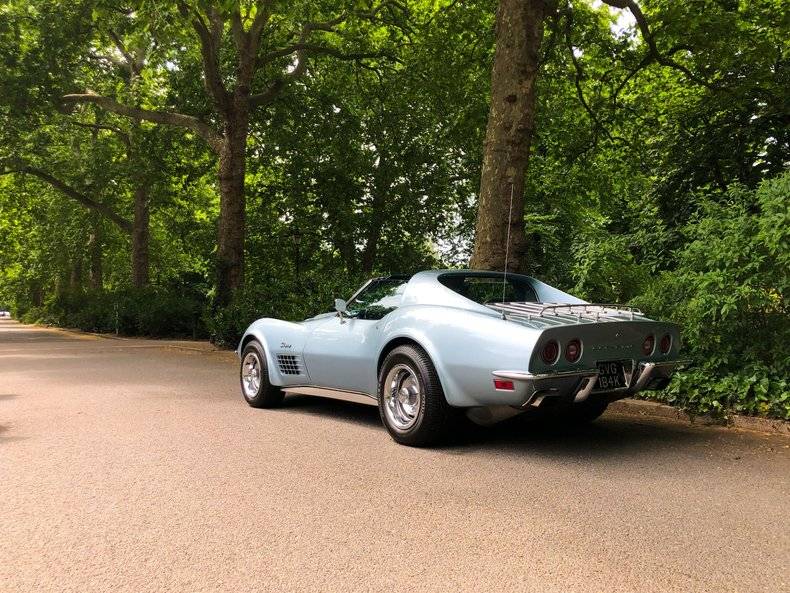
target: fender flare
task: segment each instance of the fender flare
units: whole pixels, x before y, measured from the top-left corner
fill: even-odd
[[[253,340],[258,341],[263,349],[264,355],[266,359],[267,369],[267,373],[269,380],[272,385],[279,385],[273,380],[271,369],[276,368],[274,359],[272,355],[272,351],[264,333],[260,327],[256,327],[257,321],[245,332],[240,341],[237,350],[237,355],[240,360],[244,349],[249,342]]]
[[[454,399],[452,395],[454,387],[454,383],[445,368],[438,351],[431,340],[422,332],[408,331],[400,331],[389,336],[383,341],[382,345],[379,349],[376,362],[376,383],[377,387],[380,371],[387,354],[392,350],[403,344],[413,344],[425,351],[431,360],[440,382],[446,401],[452,406]]]

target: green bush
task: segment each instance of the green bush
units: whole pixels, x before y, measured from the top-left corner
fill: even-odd
[[[212,340],[220,346],[235,347],[249,324],[259,318],[269,317],[294,321],[299,321],[311,316],[333,310],[334,298],[347,298],[362,284],[362,279],[340,273],[323,275],[319,274],[287,279],[268,277],[249,281],[243,290],[239,291],[230,305],[214,311],[207,311],[204,320]]]
[[[691,370],[679,373],[667,391],[657,394],[658,398],[696,413],[726,415],[728,410],[790,419],[790,359],[787,348],[790,337],[790,317],[786,297],[790,275],[790,172],[778,178],[764,183],[755,192],[738,187],[729,190],[725,200],[706,200],[701,211],[684,229],[686,245],[679,255],[677,269],[660,275],[641,296],[631,301],[650,314],[675,321],[682,326],[685,353],[695,361]]]
[[[116,332],[123,335],[140,335],[156,337],[198,337],[206,335],[201,320],[201,314],[204,304],[200,300],[172,289],[149,287],[144,289],[125,288],[112,291],[70,291],[59,294],[40,307],[31,308],[23,314],[22,321],[45,323],[95,332],[111,333]]]

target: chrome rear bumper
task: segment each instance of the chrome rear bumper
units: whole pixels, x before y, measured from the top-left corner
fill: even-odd
[[[510,370],[498,370],[491,373],[495,377],[518,382],[526,385],[527,395],[522,407],[540,407],[546,398],[556,398],[577,403],[586,400],[594,391],[598,376],[598,369],[580,369],[576,370],[535,374],[524,371]],[[632,365],[630,372],[626,372],[627,387],[605,392],[611,399],[622,399],[643,390],[659,390],[666,387],[674,370],[679,366],[690,363],[684,359],[677,361],[641,362]]]

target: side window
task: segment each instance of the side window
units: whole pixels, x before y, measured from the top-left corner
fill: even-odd
[[[403,292],[408,281],[392,279],[382,279],[373,282],[351,301],[347,304],[347,314],[358,319],[378,320],[397,308],[401,304]]]

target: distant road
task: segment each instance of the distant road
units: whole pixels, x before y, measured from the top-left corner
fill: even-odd
[[[302,397],[275,411],[250,409],[239,396],[235,357],[230,353],[180,350],[158,341],[109,339],[36,328],[0,319],[0,592],[222,592],[435,591],[633,592],[637,591],[790,592],[790,439],[608,414],[586,430],[559,433],[515,424],[476,434],[444,450],[416,450],[395,445],[381,426],[374,407]]]

